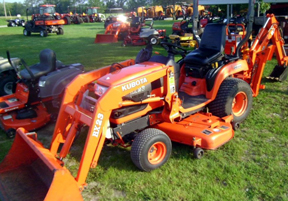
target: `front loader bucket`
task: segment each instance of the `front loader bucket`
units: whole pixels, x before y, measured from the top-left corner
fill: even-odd
[[[287,66],[282,66],[276,65],[273,70],[271,74],[267,77],[266,78],[268,79],[280,81],[280,82],[286,80],[287,78],[288,73],[288,69]]]
[[[0,200],[6,201],[7,200],[23,200],[21,201],[29,200],[38,201],[46,200],[44,201],[65,200],[83,200],[78,186],[74,178],[66,168],[61,166],[61,163],[53,156],[49,150],[44,148],[43,145],[36,141],[36,133],[25,134],[26,131],[22,128],[17,130],[14,142],[9,152],[0,165]]]
[[[117,36],[113,34],[97,34],[95,39],[95,43],[113,43],[118,42]]]

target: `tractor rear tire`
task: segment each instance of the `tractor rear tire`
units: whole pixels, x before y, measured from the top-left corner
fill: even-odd
[[[43,37],[47,37],[48,33],[46,30],[41,30],[40,32],[40,36]]]
[[[222,117],[233,114],[233,123],[240,123],[244,121],[247,117],[251,110],[253,101],[252,92],[250,85],[244,81],[240,79],[234,78],[226,78],[222,83],[220,87],[217,95],[215,100],[211,102],[208,106],[210,112],[218,117]]]
[[[81,22],[80,21],[80,17],[78,16],[76,16],[74,22],[76,24],[80,24]]]
[[[57,36],[58,35],[63,35],[64,34],[64,30],[62,28],[58,28]]]
[[[163,131],[156,129],[152,128],[148,128],[140,132],[135,138],[132,144],[131,151],[131,158],[133,162],[137,167],[143,171],[150,171],[160,167],[161,166],[166,163],[169,158],[171,154],[172,148],[172,144],[170,139]]]
[[[66,16],[64,18],[65,24],[70,25],[71,24],[71,20],[70,17]]]

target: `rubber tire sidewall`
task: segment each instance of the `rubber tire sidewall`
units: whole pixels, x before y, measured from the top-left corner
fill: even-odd
[[[46,37],[48,34],[46,30],[41,30],[40,33],[41,38],[42,37]]]
[[[222,117],[233,114],[233,122],[236,123],[240,123],[244,121],[250,113],[252,106],[253,99],[252,92],[250,85],[244,81],[240,79],[234,78],[226,78],[222,83],[220,87],[217,95],[215,100],[211,102],[208,106],[209,110],[213,115],[217,116]],[[238,92],[244,92],[246,95],[248,99],[247,107],[245,112],[240,116],[235,116],[232,111],[232,106],[233,100]]]
[[[64,34],[64,30],[60,27],[58,29],[57,35],[63,35]]]
[[[148,172],[158,168],[163,165],[167,162],[171,154],[172,150],[172,144],[170,138],[162,131],[158,129],[150,128],[148,128],[139,133],[135,138],[132,144],[131,151],[131,158],[133,162],[140,170]],[[162,142],[166,145],[166,149],[167,151],[165,156],[161,162],[157,164],[151,164],[148,160],[148,152],[151,146],[157,142]]]
[[[156,36],[152,35],[153,36],[150,36],[148,40],[150,44],[155,45],[159,44],[159,40]],[[157,42],[153,44],[151,41],[155,39]]]
[[[3,96],[8,95],[13,93],[13,85],[16,81],[16,80],[12,75],[8,75],[8,76],[1,78],[0,83],[0,96]],[[11,93],[7,93],[4,89],[5,85],[7,85],[9,83],[13,84],[10,86],[12,86]]]

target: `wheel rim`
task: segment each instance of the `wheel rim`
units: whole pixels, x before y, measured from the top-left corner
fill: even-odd
[[[167,153],[166,145],[162,142],[157,142],[155,143],[149,148],[148,153],[148,160],[150,163],[155,165],[156,164],[160,164],[158,163],[162,162],[165,157]]]
[[[5,84],[3,90],[4,88],[4,92],[7,94],[12,94],[12,90],[13,84],[12,82],[9,82]]]
[[[25,29],[24,31],[24,35],[27,36],[27,30]]]
[[[157,43],[157,39],[155,38],[151,38],[151,44],[154,45]]]
[[[42,30],[40,33],[41,38],[42,37],[44,36],[44,32]]]
[[[199,158],[199,159],[203,157],[204,153],[204,151],[202,150],[198,150],[198,152],[196,154],[197,158]]]
[[[243,92],[238,92],[233,100],[232,107],[232,111],[235,116],[240,116],[244,114],[247,109],[248,105],[248,100],[247,95]]]

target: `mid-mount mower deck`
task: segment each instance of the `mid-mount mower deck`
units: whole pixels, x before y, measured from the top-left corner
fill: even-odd
[[[264,88],[261,84],[261,80],[266,61],[272,58],[273,53],[276,53],[278,64],[274,71],[281,82],[287,78],[287,65],[288,59],[284,50],[277,21],[274,15],[268,15],[267,22],[258,35],[250,49],[243,51],[242,47],[248,40],[252,29],[253,15],[253,1],[249,0],[249,23],[246,35],[237,47],[235,55],[229,56],[222,54],[225,45],[226,27],[221,24],[208,24],[205,29],[199,47],[185,56],[186,50],[171,43],[164,42],[160,43],[168,51],[168,56],[156,55],[152,56],[152,49],[150,45],[140,51],[135,60],[131,59],[79,75],[67,86],[65,92],[54,131],[50,148],[46,149],[37,139],[37,134],[21,128],[17,129],[17,135],[10,151],[0,165],[0,198],[4,200],[20,200],[24,198],[31,200],[82,200],[81,192],[86,184],[86,179],[90,168],[96,168],[104,142],[115,144],[126,147],[131,145],[131,159],[138,168],[144,171],[151,171],[165,164],[168,160],[172,151],[171,140],[192,146],[195,158],[201,158],[204,153],[203,149],[215,149],[229,141],[234,135],[234,131],[246,118],[251,110],[253,98],[257,96],[260,88]],[[63,159],[67,156],[77,134],[83,126],[89,126],[86,140],[77,175],[74,179],[71,173],[65,168]],[[175,54],[181,54],[184,58],[177,62],[173,59]],[[197,7],[197,0],[193,3]],[[267,46],[271,40],[271,45]]]

